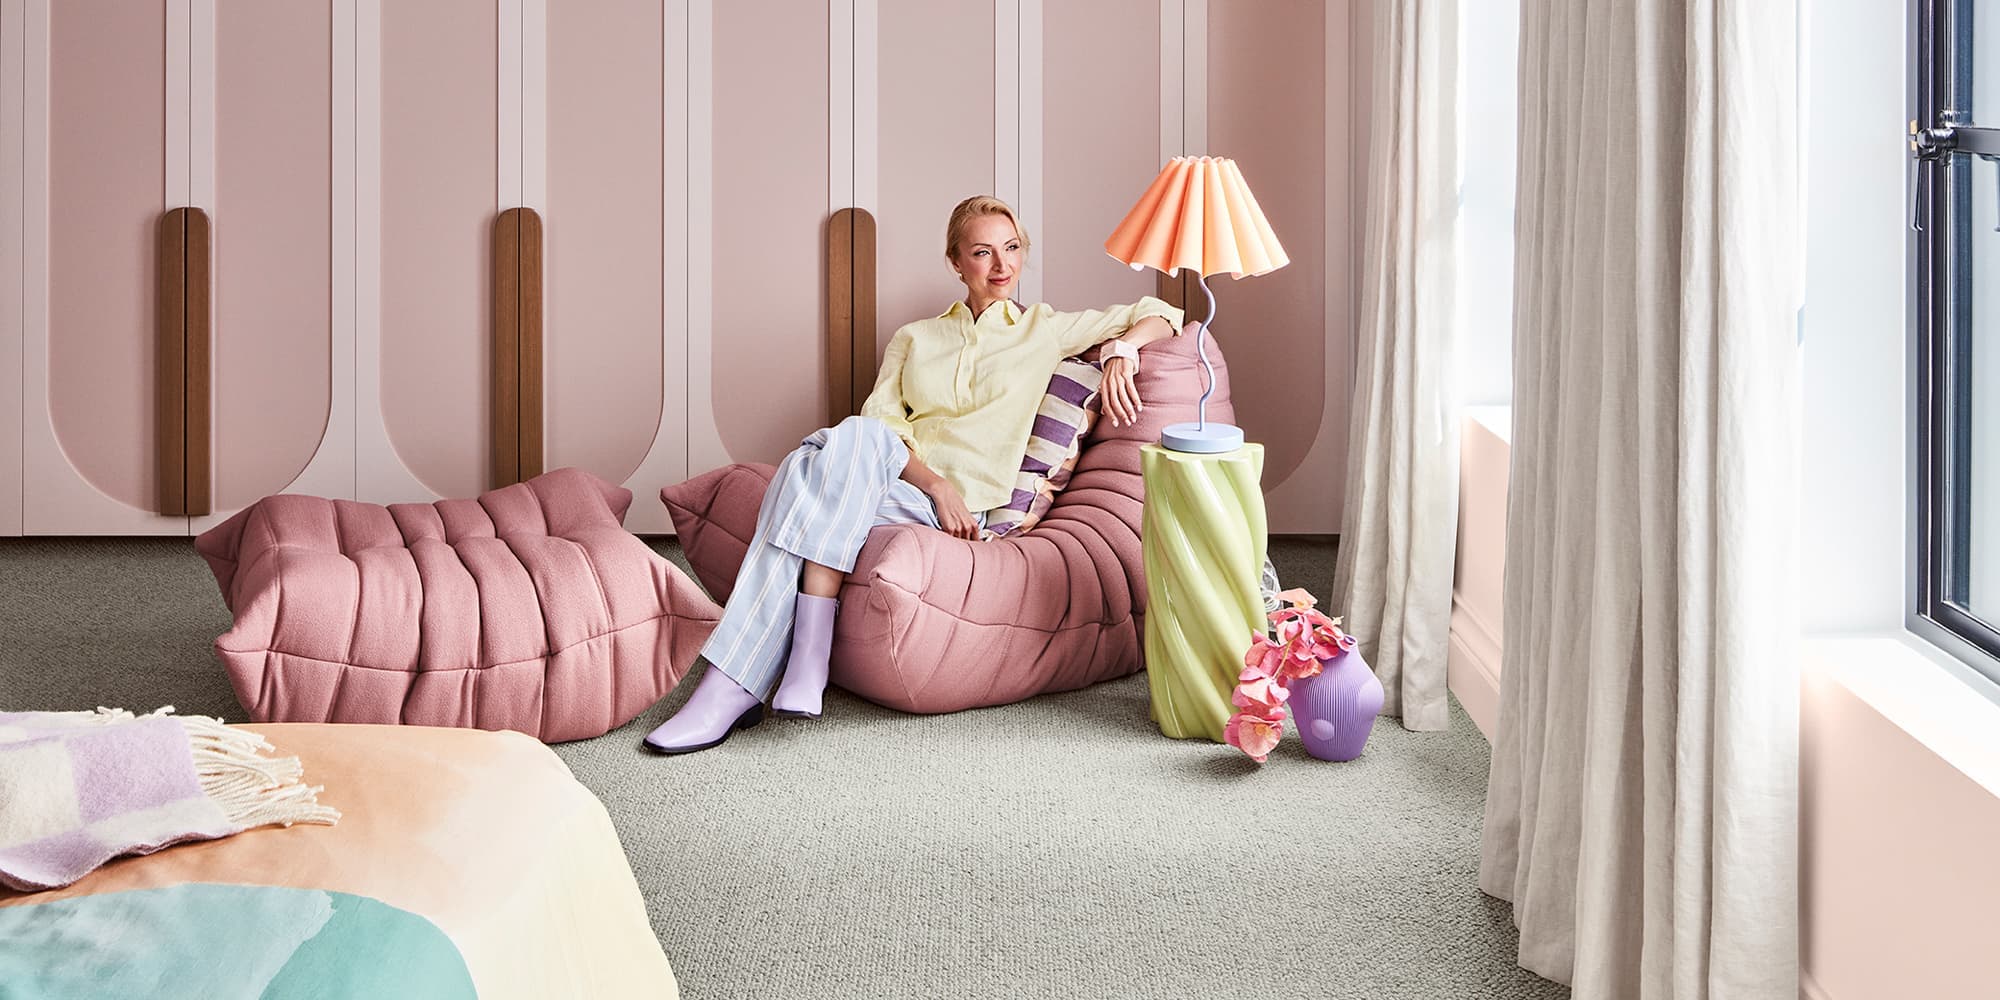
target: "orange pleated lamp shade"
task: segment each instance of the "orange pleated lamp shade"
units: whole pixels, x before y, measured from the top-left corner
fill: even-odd
[[[1187,268],[1205,276],[1226,272],[1236,278],[1264,274],[1290,262],[1234,161],[1224,157],[1177,157],[1170,161],[1104,244],[1112,257],[1136,269],[1149,266],[1170,274]]]

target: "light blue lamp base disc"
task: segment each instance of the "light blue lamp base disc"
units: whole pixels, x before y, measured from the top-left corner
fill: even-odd
[[[1169,425],[1163,429],[1160,442],[1162,446],[1173,451],[1195,453],[1217,453],[1233,451],[1244,444],[1243,432],[1235,426],[1221,423],[1206,424],[1186,422]]]

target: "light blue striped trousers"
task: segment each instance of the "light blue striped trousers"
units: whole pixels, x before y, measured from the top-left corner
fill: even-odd
[[[852,415],[834,427],[817,430],[781,462],[762,503],[755,532],[720,623],[703,648],[702,657],[760,700],[768,697],[777,684],[788,654],[803,559],[844,572],[850,572],[870,529],[878,524],[911,523],[940,526],[929,496],[899,477],[908,459],[908,449],[888,425],[871,418]]]

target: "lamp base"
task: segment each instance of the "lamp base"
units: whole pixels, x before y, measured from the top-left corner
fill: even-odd
[[[1241,429],[1229,424],[1184,422],[1170,425],[1163,429],[1160,444],[1169,450],[1193,453],[1218,453],[1232,451],[1244,445],[1244,436]]]

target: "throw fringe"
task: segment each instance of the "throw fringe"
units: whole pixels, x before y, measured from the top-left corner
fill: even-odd
[[[169,704],[145,717],[171,716],[181,724],[188,737],[199,784],[230,821],[245,829],[271,824],[289,827],[297,822],[332,826],[342,817],[338,809],[318,803],[316,796],[325,787],[302,785],[303,766],[298,757],[268,758],[259,753],[276,749],[260,735],[225,724],[219,718],[174,716],[175,708]],[[88,721],[107,724],[133,720],[130,711],[100,707],[95,713],[73,713],[96,716]]]

